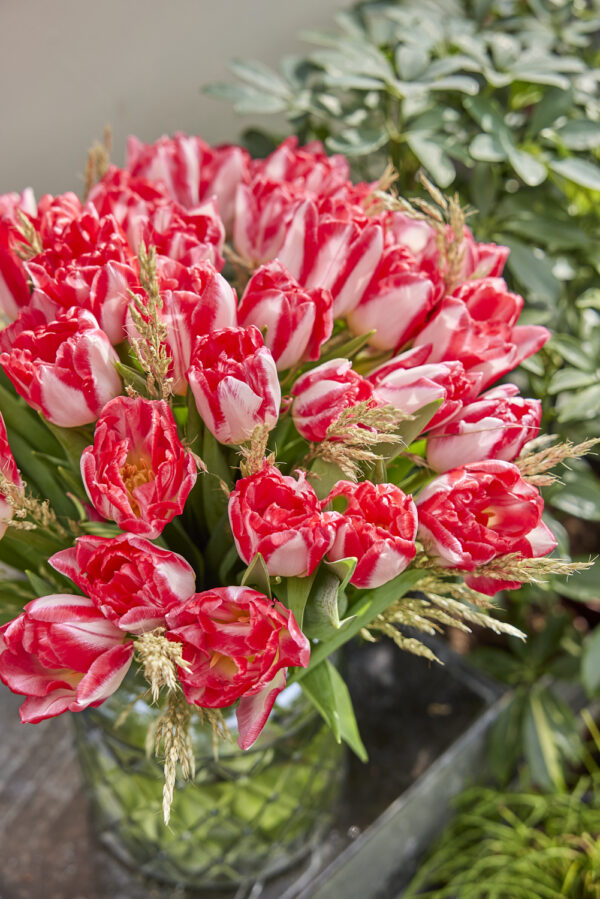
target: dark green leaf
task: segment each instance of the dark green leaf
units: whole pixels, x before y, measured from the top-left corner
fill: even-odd
[[[422,571],[416,570],[407,570],[386,584],[376,589],[359,591],[356,597],[348,609],[351,619],[332,636],[314,647],[311,656],[309,668],[320,663],[334,652],[351,637],[357,634],[393,602],[399,599],[415,587],[424,576]],[[304,670],[299,668],[295,676],[296,680],[301,680],[304,676]]]
[[[242,578],[241,585],[254,588],[271,599],[271,589],[270,578],[263,556],[258,552],[250,562]],[[301,621],[298,622],[301,628]],[[289,578],[285,583],[289,583]]]
[[[571,91],[564,91],[556,88],[552,88],[545,92],[540,102],[536,104],[528,127],[528,131],[531,135],[536,136],[544,129],[550,126],[562,115],[571,111],[573,99]]]
[[[25,574],[36,596],[39,597],[51,595],[56,592],[54,585],[42,578],[34,572],[30,570],[26,570]]]
[[[312,463],[308,475],[308,479],[316,493],[319,499],[324,499],[335,485],[338,481],[346,479],[346,475],[338,466],[333,463],[327,462],[317,457]]]
[[[198,476],[201,482],[204,517],[207,527],[211,530],[215,527],[227,510],[228,498],[223,487],[230,490],[233,486],[232,473],[228,465],[223,449],[206,427],[203,435],[202,458],[208,470]]]
[[[313,703],[332,730],[338,743],[342,740],[348,744],[362,762],[367,762],[367,753],[359,733],[349,692],[343,679],[330,661],[326,660],[307,673],[302,682],[303,690]]]
[[[400,423],[397,429],[398,434],[402,440],[404,447],[410,446],[427,427],[429,423],[436,413],[442,403],[441,399],[431,402],[415,412],[412,419]],[[398,454],[394,451],[394,455]]]
[[[287,578],[283,580],[286,607],[290,609],[300,628],[304,630],[304,617],[305,609],[315,580],[316,572],[305,578],[296,577]]]
[[[594,696],[600,692],[600,627],[597,627],[593,633],[586,639],[582,660],[581,673],[583,685],[590,696]]]
[[[331,634],[347,624],[347,620],[341,622],[339,605],[342,599],[342,583],[336,569],[320,566],[315,577],[314,584],[306,604],[303,629],[309,638],[323,640],[328,638]]]
[[[77,428],[62,428],[47,421],[47,426],[56,438],[62,447],[73,470],[78,473],[80,472],[80,466],[81,456],[85,448],[93,443],[93,427],[89,426]]]
[[[526,759],[529,764],[532,780],[542,788],[563,790],[565,786],[564,772],[565,762],[575,762],[580,755],[582,747],[578,734],[576,719],[568,706],[547,689],[536,688],[530,692],[524,723],[524,742]]]
[[[552,273],[546,260],[537,256],[530,247],[510,236],[501,236],[500,240],[508,245],[511,250],[507,265],[510,270],[515,276],[533,295],[547,301],[556,301],[560,293],[560,282]]]
[[[492,773],[502,785],[508,783],[514,772],[522,751],[522,738],[523,719],[526,703],[526,695],[523,690],[516,690],[499,714],[490,734],[489,753],[490,765]]]
[[[134,368],[121,362],[115,362],[115,368],[126,386],[131,386],[136,392],[145,397],[148,393],[147,383],[146,379],[142,373]]]

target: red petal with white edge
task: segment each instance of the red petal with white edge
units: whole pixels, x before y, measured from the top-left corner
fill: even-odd
[[[280,669],[272,680],[256,695],[242,697],[236,711],[239,734],[238,745],[243,750],[250,748],[259,736],[267,720],[277,696],[284,688],[286,684],[286,669]]]
[[[131,664],[134,650],[132,641],[107,651],[97,658],[79,684],[76,691],[77,704],[83,707],[102,702],[115,692],[121,684]]]
[[[28,697],[20,707],[19,712],[22,723],[36,724],[46,719],[54,717],[72,709],[74,694],[72,690],[55,690],[47,696],[41,697]]]

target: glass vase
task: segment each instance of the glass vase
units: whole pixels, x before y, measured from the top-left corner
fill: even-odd
[[[193,782],[177,781],[169,826],[165,827],[162,817],[163,770],[161,761],[146,752],[147,732],[161,711],[142,698],[144,682],[129,676],[116,694],[99,707],[74,715],[78,753],[91,801],[97,833],[104,845],[124,863],[158,880],[204,888],[236,887],[275,876],[307,855],[328,829],[345,774],[345,752],[296,683],[282,691],[260,737],[249,751],[238,749],[235,715],[225,718],[234,742],[221,742],[215,757],[212,730],[192,715],[192,738],[197,769]]]

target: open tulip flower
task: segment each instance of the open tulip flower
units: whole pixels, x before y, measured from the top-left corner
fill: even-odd
[[[179,133],[147,145],[130,137],[125,168],[103,162],[83,201],[71,193],[36,201],[31,191],[0,196],[0,560],[25,573],[17,592],[24,604],[4,615],[0,635],[0,680],[24,698],[20,716],[28,723],[101,704],[117,689],[133,662],[140,670],[178,747],[190,745],[185,731],[194,708],[214,723],[236,711],[242,749],[258,740],[285,682],[298,681],[328,723],[346,720],[342,735],[360,755],[364,755],[343,681],[330,690],[331,651],[358,634],[394,636],[402,647],[430,654],[414,637],[406,642],[396,625],[471,620],[473,603],[498,633],[516,631],[492,616],[490,595],[577,566],[547,557],[557,541],[543,520],[540,490],[550,467],[576,451],[571,445],[535,452],[542,408],[511,385],[495,383],[543,346],[550,335],[544,327],[517,324],[523,300],[509,291],[501,276],[508,249],[475,241],[455,200],[430,216],[385,194],[384,183],[350,183],[348,160],[289,137],[267,159],[253,159],[240,146],[210,147],[201,138]],[[177,760],[170,753],[164,769],[172,786]]]

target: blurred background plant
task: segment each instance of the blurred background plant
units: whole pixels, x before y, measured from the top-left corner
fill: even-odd
[[[506,280],[527,300],[521,323],[546,324],[554,332],[551,342],[515,374],[523,394],[543,398],[545,431],[577,442],[600,434],[600,14],[600,0],[368,0],[336,16],[336,31],[304,34],[313,48],[306,56],[283,58],[280,73],[254,61],[233,61],[230,66],[238,82],[207,86],[209,95],[230,101],[243,114],[280,113],[302,142],[321,139],[328,150],[350,156],[357,179],[378,179],[390,159],[398,175],[394,188],[406,196],[420,191],[416,175],[421,168],[441,188],[454,190],[474,211],[468,223],[478,238],[510,246]],[[493,733],[491,757],[496,777],[507,783],[519,759],[525,758],[534,783],[564,789],[567,766],[582,754],[576,718],[554,689],[555,680],[572,679],[590,693],[600,689],[600,607],[600,564],[573,579],[555,579],[548,587],[529,586],[513,595],[508,605],[510,621],[529,634],[527,645],[478,647],[472,659],[513,689],[512,698]],[[560,481],[543,490],[550,509],[547,521],[559,539],[559,555],[586,559],[600,551],[600,463],[594,454],[563,469]],[[242,138],[253,155],[264,156],[283,138],[275,126],[274,132],[250,127]]]
[[[570,769],[567,785],[562,792],[536,792],[525,786],[520,789],[501,793],[489,788],[474,788],[461,795],[456,802],[457,813],[403,896],[407,899],[417,897],[433,899],[490,899],[494,897],[565,899],[598,899],[600,893],[600,734],[591,717],[585,716],[589,731],[582,767]]]

